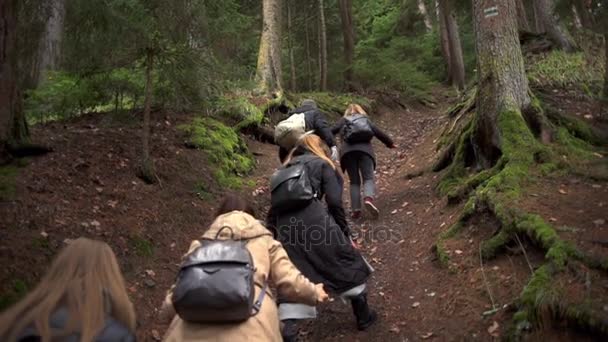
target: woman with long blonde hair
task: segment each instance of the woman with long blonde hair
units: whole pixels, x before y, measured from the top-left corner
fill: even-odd
[[[19,302],[0,315],[0,340],[9,342],[18,341],[80,341],[84,342],[95,341],[135,341],[134,335],[136,322],[134,308],[127,295],[125,283],[114,253],[106,243],[85,238],[79,238],[69,243],[54,260],[46,274],[34,290]]]
[[[378,139],[389,148],[397,148],[391,138],[372,123],[364,109],[359,105],[354,103],[347,106],[343,118],[336,123],[332,128],[332,134],[341,133],[342,141],[340,159],[340,164],[349,176],[350,181],[351,213],[353,219],[357,219],[361,218],[361,192],[363,192],[363,203],[370,214],[376,219],[379,215],[379,210],[374,202],[376,197],[374,173],[376,166],[376,160],[373,147],[371,142],[374,137]],[[363,182],[363,189],[360,188]]]
[[[328,153],[328,149],[319,136],[309,133],[300,138],[296,146],[291,152],[282,168],[273,176],[274,184],[283,179],[280,175],[290,175],[296,167],[307,179],[309,185],[315,195],[308,201],[293,201],[298,206],[288,206],[284,203],[293,202],[288,198],[276,198],[286,193],[271,189],[271,207],[268,217],[268,225],[274,232],[277,239],[281,242],[292,261],[305,276],[315,283],[323,283],[328,291],[351,301],[358,329],[363,331],[376,321],[378,315],[367,305],[366,282],[372,271],[351,239],[351,231],[348,225],[342,203],[342,185],[340,176]],[[294,341],[297,334],[297,320],[317,317],[315,307],[290,302],[279,297],[279,316],[284,325],[282,333],[284,341]],[[321,202],[324,198],[326,206]]]

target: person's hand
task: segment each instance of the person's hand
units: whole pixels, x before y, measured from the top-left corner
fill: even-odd
[[[325,292],[323,284],[319,283],[320,284],[315,284],[315,289],[317,296],[317,300],[319,303],[324,302],[329,298],[328,294]]]
[[[336,146],[332,146],[334,147],[331,147],[331,158],[332,160],[337,162],[339,158],[338,150]]]

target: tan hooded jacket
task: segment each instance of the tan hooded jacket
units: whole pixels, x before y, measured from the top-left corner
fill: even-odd
[[[218,237],[220,239],[249,240],[246,246],[252,256],[256,270],[254,279],[256,286],[255,298],[257,298],[266,280],[276,287],[277,292],[289,300],[310,305],[317,305],[317,296],[314,284],[301,274],[288,257],[280,242],[273,239],[272,235],[262,224],[249,214],[237,210],[218,217],[212,224],[208,231],[203,235],[203,239],[214,239],[221,228],[227,226],[232,228],[234,236],[228,229],[224,229]],[[269,290],[264,299],[260,310],[257,315],[253,316],[244,322],[232,324],[197,324],[185,322],[176,315],[171,302],[172,291],[170,289],[161,310],[161,315],[174,318],[163,340],[172,342],[193,341],[281,341],[279,322],[276,304]],[[191,243],[188,253],[200,246],[200,242],[196,240]]]

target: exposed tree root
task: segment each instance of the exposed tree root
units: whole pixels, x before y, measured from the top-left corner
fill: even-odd
[[[526,182],[533,170],[554,169],[562,155],[569,155],[572,159],[580,157],[580,151],[586,148],[585,141],[592,136],[583,133],[589,128],[583,127],[565,131],[556,124],[564,124],[563,120],[547,119],[539,105],[523,113],[516,110],[502,112],[498,117],[498,126],[502,139],[501,156],[491,168],[474,173],[475,153],[471,140],[475,124],[475,118],[471,118],[456,134],[448,128],[445,132],[452,137],[452,143],[444,150],[433,170],[445,170],[437,190],[448,197],[448,201],[452,203],[467,199],[463,212],[456,223],[440,234],[434,249],[441,264],[450,268],[450,256],[445,247],[445,241],[458,234],[472,216],[485,211],[495,216],[500,224],[495,235],[481,244],[480,253],[483,260],[495,257],[519,236],[524,236],[545,251],[545,264],[535,270],[517,303],[517,312],[513,318],[513,325],[507,338],[518,340],[524,331],[537,326],[545,312],[549,312],[552,318],[577,321],[577,326],[586,327],[599,334],[608,334],[608,321],[599,319],[596,313],[577,305],[560,306],[559,295],[551,279],[565,270],[565,266],[572,262],[580,262],[590,268],[607,270],[608,260],[593,260],[571,243],[560,238],[555,228],[543,220],[540,216],[520,210],[514,204],[520,197],[521,188]],[[547,145],[546,135],[550,131],[554,133],[556,145]]]

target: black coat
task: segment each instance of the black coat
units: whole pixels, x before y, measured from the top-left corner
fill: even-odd
[[[106,317],[105,322],[105,326],[101,332],[95,338],[94,342],[132,342],[136,341],[135,336],[130,332],[128,328],[118,321],[110,317]],[[51,315],[50,322],[50,328],[59,330],[66,326],[68,319],[68,312],[66,308],[61,308]],[[23,331],[18,341],[21,342],[38,342],[42,340],[38,334],[34,326],[30,326]],[[78,334],[74,334],[61,339],[65,342],[80,342],[80,337]]]
[[[329,290],[335,293],[341,293],[361,284],[365,283],[371,272],[358,250],[354,249],[349,239],[350,231],[346,220],[342,202],[342,190],[341,179],[333,168],[327,162],[320,158],[316,158],[306,163],[306,169],[313,187],[319,195],[319,200],[314,200],[304,207],[288,212],[278,212],[271,207],[268,217],[268,227],[274,231],[276,237],[283,245],[292,261],[301,272],[313,282],[325,284]],[[321,201],[325,197],[326,207]],[[302,149],[295,152],[302,153]]]
[[[376,160],[374,150],[371,141],[369,142],[350,144],[342,139],[342,142],[340,154],[340,162],[343,170],[349,161],[348,159],[354,155],[351,152],[359,151],[368,154],[373,159],[375,168]],[[385,133],[376,126],[369,120],[375,137],[381,141],[385,145],[390,148],[394,146],[393,140]],[[343,134],[343,129],[347,120],[343,117],[331,128],[332,134]]]
[[[287,114],[291,115],[301,113],[305,113],[305,121],[306,131],[313,131],[317,135],[330,147],[336,146],[334,135],[323,113],[317,108],[310,106],[302,106],[292,110]],[[284,161],[290,151],[280,147],[279,152],[280,161]]]

